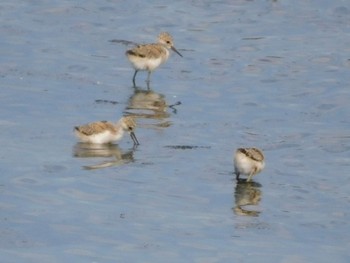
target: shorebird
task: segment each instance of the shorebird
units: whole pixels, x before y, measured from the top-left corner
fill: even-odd
[[[167,61],[170,54],[169,50],[171,49],[175,52],[182,57],[182,55],[178,52],[174,46],[173,37],[168,33],[163,31],[158,37],[158,41],[157,43],[138,45],[134,48],[126,51],[126,55],[128,59],[131,63],[135,70],[133,77],[133,83],[136,87],[135,80],[138,71],[148,71],[147,85],[149,85],[151,73],[162,64]]]
[[[140,145],[135,135],[134,131],[136,127],[136,124],[132,117],[123,117],[116,123],[114,123],[105,121],[101,121],[89,123],[84,125],[75,127],[75,133],[81,142],[88,143],[101,144],[105,144],[114,142],[120,140],[123,136],[125,131],[129,133],[135,145]]]
[[[247,175],[248,175],[247,182],[251,181],[252,177],[260,172],[264,169],[265,165],[264,156],[261,150],[260,150],[256,148],[238,148],[235,153],[234,156],[234,167],[236,176],[236,180],[239,181],[239,178],[240,174]]]

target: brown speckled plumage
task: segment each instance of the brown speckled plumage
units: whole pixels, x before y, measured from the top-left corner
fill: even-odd
[[[248,157],[256,161],[260,161],[260,162],[264,160],[264,156],[261,150],[260,150],[256,148],[238,148],[237,151],[241,152],[247,156]]]
[[[115,124],[105,121],[100,121],[96,122],[90,123],[84,125],[75,127],[76,130],[83,134],[88,136],[91,135],[100,133],[108,130],[109,131],[113,133],[116,133],[116,129]]]

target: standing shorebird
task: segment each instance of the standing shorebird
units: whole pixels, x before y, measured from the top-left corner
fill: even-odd
[[[240,174],[247,175],[248,175],[247,182],[251,181],[252,177],[260,172],[264,169],[265,165],[264,156],[261,150],[260,150],[256,148],[238,148],[235,153],[234,158],[234,167],[236,176],[236,180],[239,181],[239,178]]]
[[[171,49],[175,52],[182,57],[182,55],[178,52],[174,46],[173,37],[168,33],[163,31],[158,37],[158,42],[150,44],[138,45],[134,48],[126,51],[126,55],[133,66],[135,70],[133,78],[133,83],[136,87],[135,80],[138,71],[148,71],[147,85],[149,85],[151,73],[162,64],[167,61],[170,53],[169,50]]]
[[[75,127],[75,133],[81,142],[87,143],[102,144],[111,143],[120,140],[123,136],[125,131],[129,133],[135,145],[140,145],[135,135],[134,131],[136,127],[135,121],[130,117],[122,117],[117,123],[113,123],[105,121],[101,121],[89,123],[84,125]]]

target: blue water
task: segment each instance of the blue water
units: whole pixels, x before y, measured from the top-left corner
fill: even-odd
[[[0,121],[1,132],[0,171],[0,262],[7,262],[303,262],[349,262],[350,258],[350,197],[350,105],[350,45],[350,2],[317,0],[295,2],[291,0],[263,1],[178,1],[165,3],[158,1],[39,1],[11,1],[0,5],[0,52],[1,102]],[[168,62],[155,71],[148,92],[145,81],[148,75],[141,71],[137,77],[138,91],[132,85],[133,71],[124,54],[127,46],[109,41],[115,39],[144,43],[153,42],[161,31],[170,31],[183,58],[173,53]],[[128,135],[117,145],[97,149],[78,144],[72,132],[73,126],[97,120],[117,120],[124,114],[137,116],[138,127],[136,134],[141,145],[135,149]],[[250,184],[236,184],[233,172],[232,154],[240,146],[254,146],[264,149],[267,168]],[[181,105],[167,107],[179,101]]]

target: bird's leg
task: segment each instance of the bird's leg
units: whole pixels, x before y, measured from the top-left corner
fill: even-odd
[[[248,177],[247,180],[247,182],[250,182],[254,174],[254,172],[251,172]]]
[[[240,175],[237,171],[236,174],[236,181],[239,182],[240,181],[239,177]]]
[[[133,76],[133,83],[134,87],[136,87],[136,83],[135,79],[138,72],[138,70],[135,70],[135,72]]]
[[[148,89],[150,88],[150,77],[152,72],[150,71],[148,71],[148,76],[146,81]]]

